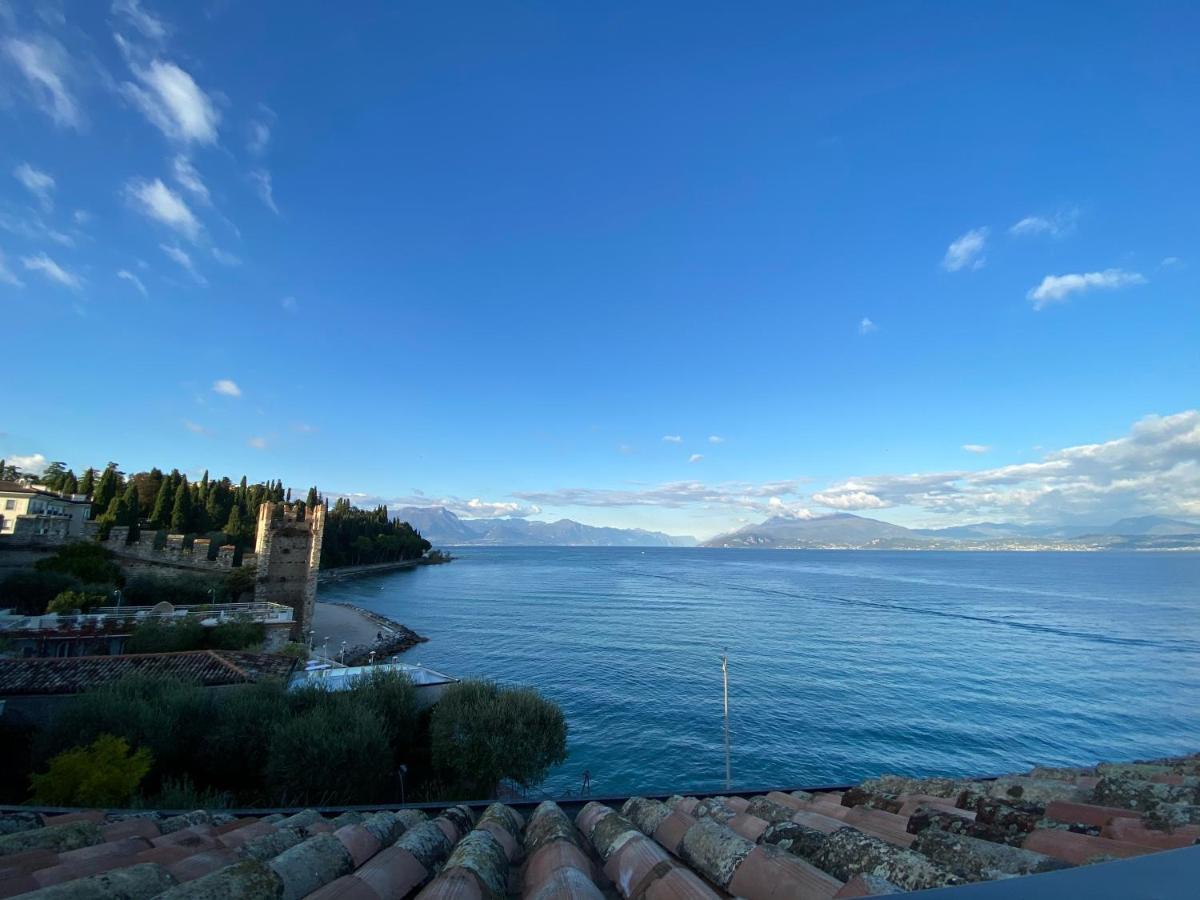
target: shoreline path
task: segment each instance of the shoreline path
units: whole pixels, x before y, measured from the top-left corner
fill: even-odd
[[[317,601],[313,621],[314,649],[318,652],[323,651],[328,637],[328,654],[338,660],[343,640],[346,644],[345,663],[349,665],[366,664],[372,651],[376,651],[376,661],[383,661],[389,656],[406,651],[417,644],[428,640],[405,626],[378,614],[349,604]],[[377,637],[381,632],[383,636],[382,641]]]

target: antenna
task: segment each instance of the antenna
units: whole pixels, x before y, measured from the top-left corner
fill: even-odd
[[[731,790],[731,765],[729,723],[728,663],[727,652],[722,655],[721,661],[723,676],[724,698],[724,734],[725,756],[725,791]]]

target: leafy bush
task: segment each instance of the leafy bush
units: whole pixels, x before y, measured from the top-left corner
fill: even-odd
[[[125,739],[109,734],[101,734],[88,746],[79,746],[51,758],[47,772],[30,776],[33,803],[55,806],[115,807],[127,803],[151,768],[153,761],[150,751],[143,747],[131,753],[129,744]]]
[[[180,621],[151,619],[135,628],[125,644],[125,653],[151,653],[180,652],[204,649],[245,650],[261,646],[265,639],[266,629],[264,624],[250,621],[236,621],[223,623],[215,626],[203,626],[198,619],[190,618]]]
[[[325,699],[300,715],[281,724],[272,735],[265,775],[267,788],[279,803],[302,805],[331,805],[370,802],[379,797],[396,776],[390,764],[392,757],[384,727],[364,705],[354,702],[353,694],[327,692]]]
[[[88,593],[76,590],[67,590],[58,594],[48,605],[46,611],[49,613],[68,614],[78,611],[86,613],[103,604],[106,598],[103,594]]]
[[[83,586],[81,580],[73,575],[51,571],[26,571],[12,572],[0,582],[0,607],[11,607],[18,613],[24,615],[41,615],[46,612],[49,604],[56,596],[66,591],[80,591]]]
[[[178,779],[164,778],[160,791],[149,796],[139,796],[130,804],[131,808],[159,810],[168,810],[227,809],[232,806],[233,798],[229,792],[210,788],[198,789],[187,774]]]
[[[192,771],[206,732],[216,715],[213,695],[194,683],[167,677],[132,675],[104,685],[80,695],[67,704],[40,742],[39,757],[44,758],[75,746],[93,741],[103,734],[122,736],[134,747],[149,749],[155,761],[151,776],[156,782],[166,775],[178,775]]]
[[[508,779],[525,788],[541,783],[551,767],[565,761],[567,728],[562,709],[532,689],[502,688],[490,681],[470,680],[448,687],[433,712],[430,727],[433,759],[461,789],[478,796],[491,796],[502,779]]]
[[[178,622],[156,620],[152,619],[137,626],[125,642],[125,653],[154,653],[181,652],[205,648],[207,629],[197,621],[189,619]]]
[[[271,798],[264,792],[263,773],[266,768],[274,730],[291,717],[290,699],[283,682],[269,680],[224,691],[213,717],[206,728],[195,774],[203,783],[215,785],[234,792],[247,805],[268,805]]]
[[[292,657],[301,660],[307,660],[309,656],[309,652],[308,648],[305,644],[297,642],[288,642],[277,652],[281,655]]]
[[[151,606],[164,601],[176,606],[195,606],[214,602],[214,594],[210,594],[210,589],[216,589],[215,598],[218,603],[224,600],[223,588],[220,583],[189,575],[169,576],[146,573],[131,577],[123,591],[123,603],[133,606]]]
[[[88,541],[65,545],[52,556],[38,561],[35,565],[36,570],[42,572],[58,572],[74,576],[84,582],[96,584],[109,584],[120,586],[124,581],[120,568],[112,559],[112,553],[97,543]]]
[[[416,741],[418,714],[418,705],[415,686],[410,678],[399,672],[388,670],[374,670],[355,680],[353,694],[355,702],[364,705],[381,725],[389,745],[393,751],[393,770],[411,754]]]
[[[252,566],[243,566],[232,569],[224,581],[223,588],[229,602],[240,602],[243,595],[254,592],[257,574],[256,567]]]

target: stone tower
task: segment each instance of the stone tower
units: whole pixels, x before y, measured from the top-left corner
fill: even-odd
[[[291,607],[294,612],[291,640],[303,642],[308,640],[314,613],[326,508],[321,504],[305,512],[304,519],[298,519],[298,507],[265,501],[259,508],[256,540],[257,574],[254,595],[255,602],[273,602]]]

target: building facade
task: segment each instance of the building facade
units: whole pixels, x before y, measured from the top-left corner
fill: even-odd
[[[84,537],[85,523],[90,519],[91,503],[83,494],[61,494],[41,487],[13,482],[0,482],[0,536],[39,542],[75,540]]]
[[[294,612],[292,641],[308,642],[314,614],[325,517],[325,509],[323,503],[301,513],[301,506],[266,502],[259,507],[255,553],[257,561],[257,575],[254,597],[256,603],[274,603],[291,607]]]

